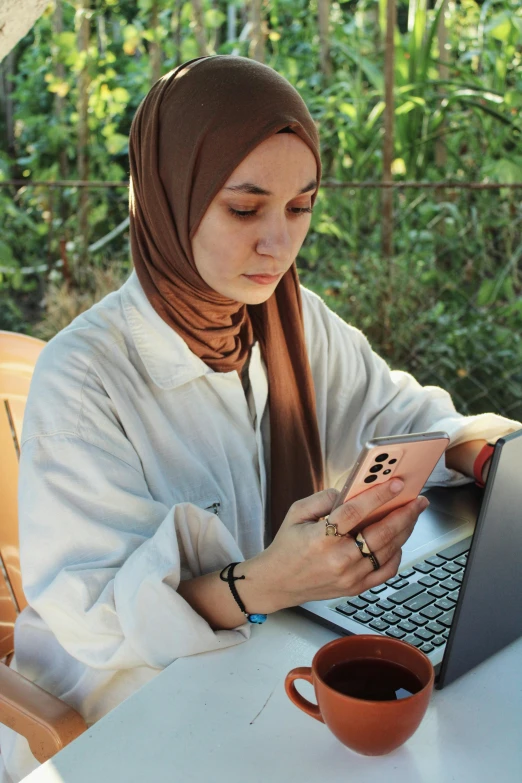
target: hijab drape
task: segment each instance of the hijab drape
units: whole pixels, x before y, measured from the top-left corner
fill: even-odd
[[[293,502],[323,488],[323,467],[315,404],[315,393],[305,344],[299,283],[295,263],[283,277],[273,295],[262,305],[245,305],[222,296],[209,287],[199,275],[193,259],[191,241],[210,203],[242,160],[261,142],[288,126],[308,145],[316,158],[318,183],[321,172],[318,135],[308,109],[295,89],[271,68],[245,58],[230,56],[216,56],[192,60],[160,78],[140,104],[131,127],[129,149],[131,178],[130,197],[130,234],[132,257],[138,278],[153,308],[185,341],[191,350],[216,372],[241,371],[255,339],[259,341],[268,374],[271,443],[270,526],[274,535]]]

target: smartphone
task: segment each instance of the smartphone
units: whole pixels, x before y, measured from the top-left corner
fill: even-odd
[[[370,487],[397,477],[404,481],[404,487],[400,493],[367,517],[353,532],[357,532],[373,522],[377,521],[396,509],[406,504],[417,497],[449,443],[449,436],[444,432],[427,432],[376,438],[368,441],[359,456],[332,509],[333,510]]]

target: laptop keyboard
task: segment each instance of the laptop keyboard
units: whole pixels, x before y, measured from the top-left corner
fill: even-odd
[[[358,596],[344,599],[332,608],[336,611],[371,629],[412,644],[427,653],[446,644],[452,622],[471,542],[471,536],[400,572],[392,579]]]

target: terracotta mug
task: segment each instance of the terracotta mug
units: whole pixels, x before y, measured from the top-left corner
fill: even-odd
[[[354,635],[337,639],[320,648],[313,658],[312,666],[295,668],[286,676],[285,687],[287,694],[294,704],[316,720],[323,722],[342,743],[354,751],[366,755],[384,755],[399,747],[412,736],[418,727],[426,711],[434,683],[434,669],[426,655],[412,645],[389,637],[374,635]],[[360,659],[380,659],[403,666],[415,675],[421,683],[421,689],[413,695],[395,700],[371,701],[346,695],[325,684],[324,678],[334,665]],[[297,692],[295,685],[296,679],[304,679],[313,685],[318,705],[310,702]]]

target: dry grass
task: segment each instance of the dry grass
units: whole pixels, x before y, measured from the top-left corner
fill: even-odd
[[[123,270],[118,265],[104,269],[93,267],[88,277],[89,283],[80,290],[65,283],[58,284],[50,283],[46,290],[44,301],[44,316],[34,327],[32,331],[33,335],[47,341],[64,328],[76,317],[111,292],[117,290],[128,276],[128,270]]]

